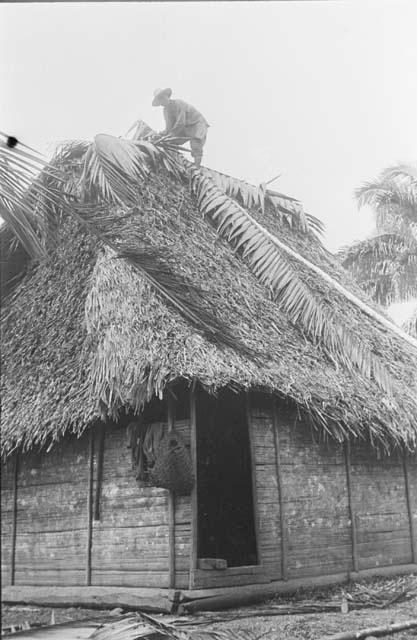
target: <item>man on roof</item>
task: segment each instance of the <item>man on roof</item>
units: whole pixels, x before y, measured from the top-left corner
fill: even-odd
[[[154,91],[153,106],[163,106],[163,112],[166,124],[166,128],[161,134],[183,139],[183,144],[188,141],[190,142],[191,154],[197,167],[200,167],[203,153],[203,147],[206,141],[207,131],[209,125],[202,114],[191,105],[180,99],[171,99],[172,91],[170,88],[163,89],[159,88]]]

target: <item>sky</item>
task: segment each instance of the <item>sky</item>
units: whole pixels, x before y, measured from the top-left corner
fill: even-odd
[[[371,211],[358,211],[353,196],[354,189],[377,175],[384,168],[400,162],[417,164],[417,1],[358,0],[349,2],[225,2],[0,4],[0,129],[49,155],[55,144],[68,139],[91,139],[97,132],[123,136],[134,121],[140,118],[158,131],[164,127],[161,109],[150,106],[155,87],[172,87],[174,97],[179,97],[198,107],[210,124],[203,164],[256,184],[282,174],[272,187],[302,200],[305,209],[320,218],[326,225],[325,243],[331,251],[367,236],[374,230]]]

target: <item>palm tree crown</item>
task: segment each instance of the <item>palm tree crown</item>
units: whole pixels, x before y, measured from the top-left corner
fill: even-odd
[[[356,197],[359,207],[370,206],[374,212],[376,223],[376,234],[372,237],[344,249],[341,253],[342,264],[351,271],[360,284],[375,301],[385,306],[398,302],[403,302],[417,298],[417,169],[410,166],[400,165],[384,170],[376,180],[365,184],[356,191]],[[413,334],[412,330],[413,323],[409,322],[405,328]]]

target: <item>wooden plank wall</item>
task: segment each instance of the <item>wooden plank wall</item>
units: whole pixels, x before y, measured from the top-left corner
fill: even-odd
[[[1,584],[5,586],[11,584],[12,545],[14,491],[13,487],[14,483],[14,458],[13,456],[8,459],[7,463],[1,465]]]
[[[359,569],[366,569],[382,566],[411,563],[410,531],[406,495],[403,461],[399,455],[385,456],[378,460],[365,444],[352,446],[350,458],[352,482],[352,496],[356,518],[356,523]]]
[[[142,485],[135,480],[131,464],[131,451],[127,449],[126,430],[115,426],[106,428],[101,486],[100,521],[93,520],[91,585],[105,585],[135,587],[169,587],[169,551],[168,490]],[[177,587],[187,588],[188,584],[188,575],[190,544],[190,531],[191,513],[189,496],[179,496],[175,500],[175,582]],[[188,423],[177,423],[176,428],[184,434],[188,433],[189,442],[189,420]]]
[[[288,541],[287,572],[288,579],[336,573],[350,569],[352,557],[345,461],[343,448],[334,444],[329,445],[319,444],[313,441],[311,428],[297,420],[296,410],[280,405],[278,409],[279,435],[279,458],[282,471],[282,481],[283,501],[286,516],[285,521]]]
[[[417,532],[417,458],[410,455],[406,466],[398,455],[378,460],[368,445],[352,446],[349,453],[335,443],[328,445],[314,443],[312,429],[297,419],[296,411],[283,403],[278,404],[274,415],[272,402],[253,403],[249,410],[258,520],[259,566],[226,571],[222,576],[209,572],[195,586],[245,584],[346,572],[353,569],[353,545],[356,549],[358,569],[363,569],[416,562],[416,539],[413,546],[410,532]],[[24,455],[18,468],[17,493],[13,489],[14,461],[2,467],[2,577],[5,584],[10,584],[12,561],[13,501],[16,496],[15,585],[86,585],[88,526],[89,433],[81,438],[66,438],[48,453]],[[96,493],[98,441],[95,437],[92,502],[99,519],[91,521],[91,585],[96,586],[169,587],[169,539],[167,490],[139,485],[135,480],[124,428],[109,426],[106,430],[100,493]],[[188,588],[191,551],[191,496],[175,497],[175,588]],[[176,422],[175,427],[190,445],[190,423],[189,419]],[[356,538],[352,541],[351,513],[354,517]],[[95,502],[97,494],[100,498],[98,511]],[[410,528],[409,512],[414,517]],[[350,485],[350,504],[348,497],[348,481]]]
[[[272,407],[262,407],[252,403],[249,412],[253,458],[252,463],[254,470],[256,497],[256,505],[258,520],[258,544],[259,556],[258,561],[264,568],[264,575],[270,580],[277,580],[282,577],[281,566],[281,534],[278,483],[275,449],[274,422],[272,412]]]
[[[15,576],[15,585],[54,585],[67,586],[84,584],[85,576],[85,560],[87,525],[87,516],[88,434],[78,439],[64,440],[49,452],[35,453],[23,457],[19,466],[17,498]]]
[[[191,546],[191,494],[184,496],[175,496],[175,557],[176,561],[175,574],[175,584],[176,588],[188,589],[189,585],[189,577]],[[182,437],[189,450],[191,445],[191,427],[190,420],[175,421],[174,428]]]
[[[417,564],[417,461],[416,456],[407,455],[405,472],[407,473],[408,481],[408,489],[409,511],[411,515],[410,528],[410,534],[411,538],[410,543],[412,562]]]

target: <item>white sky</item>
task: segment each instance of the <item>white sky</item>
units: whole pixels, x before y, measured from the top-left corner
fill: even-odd
[[[209,166],[255,183],[283,174],[273,187],[302,200],[306,210],[320,217],[326,225],[326,245],[332,250],[369,234],[373,227],[370,212],[358,212],[352,197],[354,188],[377,175],[385,167],[400,162],[417,163],[417,1],[360,1],[350,2],[284,2],[114,3],[0,4],[0,129],[45,152],[52,149],[52,143],[74,138],[91,139],[97,132],[124,135],[134,120],[141,118],[158,130],[163,128],[162,111],[151,106],[154,87],[171,86],[175,95],[195,104],[211,124],[203,162]]]

